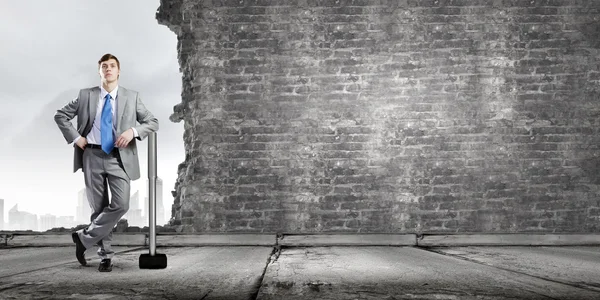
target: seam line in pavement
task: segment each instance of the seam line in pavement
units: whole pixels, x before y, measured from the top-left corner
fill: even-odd
[[[596,288],[571,282],[567,282],[541,276],[529,274],[521,271],[518,271],[490,264],[465,257],[458,255],[449,253],[445,253],[428,247],[419,246],[415,247],[415,248],[437,254],[447,256],[466,261],[495,268],[514,273],[531,277],[538,279],[552,282],[567,285],[575,288],[586,289],[584,290],[600,293],[600,290]]]
[[[0,276],[0,279],[6,278],[10,277],[24,274],[34,272],[51,268],[72,263],[77,262],[76,260],[73,261],[65,262],[54,264],[50,266],[45,267],[27,271],[12,274],[3,276]],[[115,252],[115,254],[120,254],[141,250],[148,248],[144,246],[141,247],[138,247],[131,249],[120,251]],[[12,288],[14,287],[10,287],[8,289]],[[4,289],[0,289],[0,291],[2,290]]]
[[[278,260],[281,250],[281,246],[279,245],[275,245],[277,246],[274,246],[272,251],[268,258],[265,266],[258,282],[255,293],[251,295],[251,299],[257,300],[259,293],[263,283],[264,277],[266,273],[268,266],[272,263]]]

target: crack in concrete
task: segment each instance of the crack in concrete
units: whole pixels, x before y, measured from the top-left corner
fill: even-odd
[[[421,250],[446,256],[478,264],[492,267],[498,269],[526,276],[532,277],[538,279],[552,282],[569,286],[576,288],[580,288],[589,291],[596,292],[600,292],[596,288],[585,285],[569,282],[554,279],[541,276],[534,275],[519,271],[490,264],[473,259],[454,254],[442,252],[432,248],[426,247],[414,247]],[[540,294],[534,291],[528,290],[530,292],[552,299],[559,300],[550,296]]]
[[[200,300],[204,300],[207,296],[208,298],[208,296],[212,291],[212,289],[210,289],[204,296],[200,298]]]
[[[267,269],[270,264],[275,263],[278,259],[281,253],[281,246],[279,245],[275,245],[277,246],[274,246],[272,251],[268,258],[265,266],[259,280],[257,282],[256,287],[255,285],[256,290],[252,295],[251,299],[257,300],[258,296],[258,295],[263,284],[264,277],[266,273]]]

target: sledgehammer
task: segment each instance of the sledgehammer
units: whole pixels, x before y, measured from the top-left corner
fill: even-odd
[[[149,136],[148,149],[148,158],[149,198],[149,254],[141,254],[139,260],[139,265],[140,269],[163,269],[167,267],[167,258],[166,254],[156,254],[156,191],[157,169],[157,143],[156,132],[151,132]]]

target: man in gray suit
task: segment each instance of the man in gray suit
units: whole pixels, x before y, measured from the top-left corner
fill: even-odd
[[[87,198],[92,209],[91,223],[88,227],[72,233],[73,240],[76,245],[76,257],[81,265],[86,265],[85,250],[96,245],[100,246],[97,252],[102,259],[98,270],[102,272],[108,272],[112,270],[111,260],[114,255],[111,245],[113,227],[129,209],[130,191],[130,181],[140,179],[139,161],[136,140],[142,140],[150,133],[158,130],[158,120],[146,109],[137,92],[118,85],[120,70],[119,60],[113,54],[105,54],[98,62],[101,85],[79,90],[79,96],[55,112],[54,119],[67,142],[74,144],[74,172],[81,168],[83,172]],[[77,115],[77,129],[69,122]],[[109,187],[111,198],[109,203]]]

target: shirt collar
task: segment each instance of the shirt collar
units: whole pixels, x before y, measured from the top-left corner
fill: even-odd
[[[112,100],[114,100],[116,99],[119,86],[117,85],[110,94],[112,98]],[[101,99],[104,99],[106,96],[106,94],[109,94],[104,88],[102,85],[100,85],[101,93],[100,92]]]

